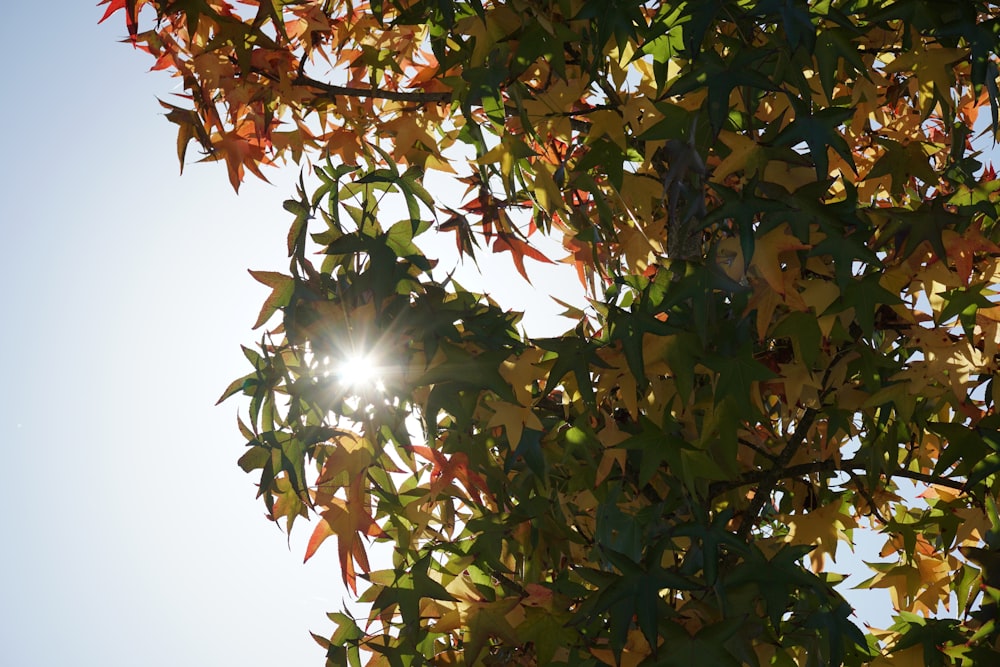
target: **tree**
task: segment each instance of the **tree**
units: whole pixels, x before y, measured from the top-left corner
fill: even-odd
[[[291,530],[299,517],[316,520],[305,558],[334,536],[344,583],[372,608],[366,622],[334,612],[335,632],[319,640],[331,664],[808,665],[984,665],[1000,660],[995,616],[1000,590],[1000,415],[997,410],[1000,238],[997,175],[972,146],[978,113],[990,105],[989,135],[997,136],[1000,8],[988,2],[919,0],[715,0],[703,2],[619,0],[245,0],[107,0],[107,17],[124,10],[130,42],[182,79],[184,102],[162,103],[177,130],[182,168],[193,140],[208,161],[224,161],[233,186],[285,159],[304,165],[298,193],[287,201],[289,273],[253,272],[271,290],[258,319],[260,345],[244,351],[252,369],[223,393],[250,397],[241,467],[255,474],[270,518]],[[561,239],[591,302],[562,337],[531,338],[518,329],[519,316],[458,285],[417,243],[430,232],[453,234],[460,254],[507,253],[526,281],[525,259],[552,261],[534,243],[541,235]],[[897,620],[885,632],[859,629],[825,561],[864,524],[885,534],[884,557],[866,586],[890,589]],[[424,184],[431,171],[451,174],[468,189],[462,206],[442,207]],[[336,364],[360,353],[379,369],[378,382],[344,383]],[[391,544],[392,568],[374,571],[367,555],[372,541]]]

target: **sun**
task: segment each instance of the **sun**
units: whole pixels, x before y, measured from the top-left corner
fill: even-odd
[[[341,360],[335,367],[335,373],[339,382],[357,391],[368,391],[373,389],[377,391],[383,391],[384,387],[381,377],[381,370],[377,359],[374,355],[370,354],[353,354]]]

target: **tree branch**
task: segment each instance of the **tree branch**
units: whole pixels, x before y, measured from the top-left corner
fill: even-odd
[[[755,484],[762,484],[770,477],[775,477],[771,489],[781,480],[798,478],[806,475],[818,473],[834,473],[843,472],[850,475],[855,471],[863,472],[868,470],[868,463],[857,459],[850,459],[839,462],[832,460],[816,461],[787,467],[782,470],[772,469],[751,471],[743,474],[736,480],[712,484],[709,489],[709,500],[731,490]],[[883,472],[887,478],[900,477],[961,491],[965,491],[965,482],[936,476],[902,468]]]
[[[325,83],[306,76],[300,76],[294,81],[295,85],[305,85],[321,90],[330,98],[334,99],[339,96],[348,97],[382,99],[393,101],[409,102],[421,104],[428,104],[435,103],[442,104],[451,102],[453,95],[449,92],[418,92],[394,91],[371,88],[359,88],[347,87]]]
[[[764,473],[742,523],[736,533],[742,540],[746,540],[760,512],[769,498],[777,482],[787,475],[787,467],[805,440],[807,434],[816,418],[817,413],[815,409],[809,408],[805,412],[796,427],[795,431],[785,447],[775,460],[774,467]]]

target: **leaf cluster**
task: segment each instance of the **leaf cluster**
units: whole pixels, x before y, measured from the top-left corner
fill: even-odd
[[[252,272],[271,291],[257,319],[261,344],[244,352],[253,369],[223,393],[248,397],[243,468],[259,476],[259,494],[274,521],[316,520],[306,557],[335,537],[343,581],[372,609],[366,621],[331,613],[337,630],[319,640],[331,664],[465,665],[982,665],[997,661],[1000,576],[1000,418],[998,412],[1000,233],[996,174],[973,146],[979,111],[989,106],[988,133],[998,132],[998,10],[991,2],[914,0],[713,0],[709,2],[614,0],[263,0],[259,2],[109,0],[106,17],[124,9],[131,42],[182,79],[184,107],[165,103],[183,164],[192,140],[209,160],[225,161],[233,185],[287,158],[307,167],[289,211],[289,272]],[[419,245],[430,231],[453,233],[459,254],[509,253],[516,273],[528,280],[526,261],[552,262],[535,241],[540,234],[561,240],[591,305],[561,337],[533,338],[519,328],[520,315],[455,282]],[[889,589],[897,616],[892,628],[862,631],[827,564],[864,526],[883,533],[886,546],[865,587]],[[427,185],[431,171],[450,174],[467,189],[461,205],[444,206]],[[367,354],[379,380],[364,386],[339,377],[340,361]],[[372,567],[371,541],[391,550],[391,566]]]

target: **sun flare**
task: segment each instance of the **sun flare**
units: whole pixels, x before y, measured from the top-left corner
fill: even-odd
[[[363,391],[373,389],[380,391],[385,390],[380,375],[380,369],[376,359],[370,354],[357,354],[348,357],[339,362],[336,367],[336,376],[340,382],[356,390]]]

